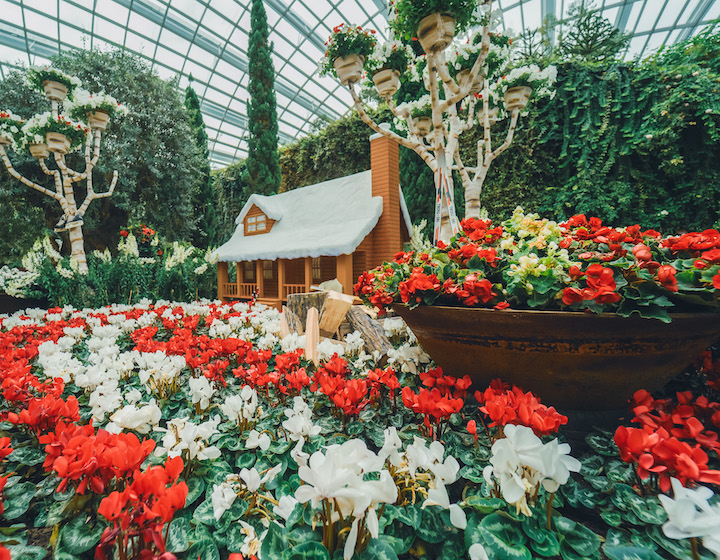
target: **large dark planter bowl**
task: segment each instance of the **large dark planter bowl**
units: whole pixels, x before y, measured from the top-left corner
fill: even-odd
[[[637,317],[624,318],[613,314],[596,314],[544,311],[523,311],[424,306],[412,310],[396,304],[393,308],[407,323],[425,350],[446,373],[455,376],[470,375],[475,388],[484,389],[496,377],[537,394],[544,403],[560,410],[615,410],[623,408],[636,390],[643,388],[651,392],[662,387],[720,338],[720,313],[675,314],[671,324]]]

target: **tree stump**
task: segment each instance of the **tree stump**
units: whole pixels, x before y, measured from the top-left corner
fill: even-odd
[[[347,314],[347,319],[352,329],[360,332],[365,343],[365,350],[369,355],[376,350],[380,352],[381,356],[386,356],[388,351],[393,347],[390,341],[385,334],[383,326],[377,321],[372,319],[364,312],[360,306],[352,306]]]
[[[300,335],[304,334],[304,325],[296,314],[285,306],[283,305],[281,321],[281,334],[284,339],[283,322],[288,329],[288,333],[294,333]]]
[[[328,338],[332,338],[345,318],[348,311],[352,306],[355,297],[348,295],[333,291],[328,291],[325,306],[321,313],[319,327],[321,335]]]
[[[326,301],[328,297],[328,293],[323,291],[297,294],[289,294],[287,298],[287,307],[297,318],[301,326],[306,324],[308,311],[311,308],[315,308],[318,313],[318,317],[322,316]],[[299,334],[303,332],[301,327]]]

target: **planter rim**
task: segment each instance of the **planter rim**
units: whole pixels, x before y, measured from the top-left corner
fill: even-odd
[[[408,306],[402,303],[393,303],[392,306],[397,311],[398,308],[412,312],[424,309],[452,310],[455,312],[492,312],[498,314],[544,315],[551,317],[586,317],[612,319],[614,318],[625,321],[636,319],[640,319],[650,321],[654,323],[661,323],[661,321],[651,318],[645,318],[638,315],[634,314],[629,317],[623,317],[615,313],[598,313],[578,311],[544,310],[520,309],[509,308],[502,310],[497,310],[492,308],[478,307],[470,307],[435,305],[421,305],[412,309]],[[674,313],[670,313],[671,318],[688,319],[696,318],[700,316],[707,316],[720,315],[720,309],[717,311],[705,311]]]

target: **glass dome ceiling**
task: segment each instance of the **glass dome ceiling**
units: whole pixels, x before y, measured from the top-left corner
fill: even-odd
[[[76,48],[99,48],[122,47],[145,57],[163,78],[180,77],[179,86],[185,88],[192,73],[194,87],[200,99],[210,142],[211,161],[216,168],[246,157],[246,111],[248,76],[247,46],[250,23],[250,0],[0,0],[0,77],[19,64],[41,64],[58,51]],[[317,116],[334,120],[346,112],[351,104],[350,94],[334,79],[317,77],[317,63],[324,51],[324,43],[334,26],[344,21],[376,29],[384,39],[387,3],[383,0],[264,0],[273,43],[280,142],[288,143],[310,132]],[[626,56],[645,56],[662,45],[675,43],[696,34],[703,26],[720,17],[720,0],[595,0],[594,6],[617,27],[634,34]],[[495,7],[502,12],[502,26],[516,30],[538,27],[548,14],[563,20],[573,0],[496,0]]]

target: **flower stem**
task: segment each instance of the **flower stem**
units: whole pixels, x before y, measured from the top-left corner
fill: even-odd
[[[552,521],[552,504],[554,500],[555,494],[551,493],[546,506],[546,513],[547,529],[552,531],[551,519]]]
[[[690,538],[691,550],[693,560],[700,560],[700,556],[699,554],[697,537],[692,537]]]

